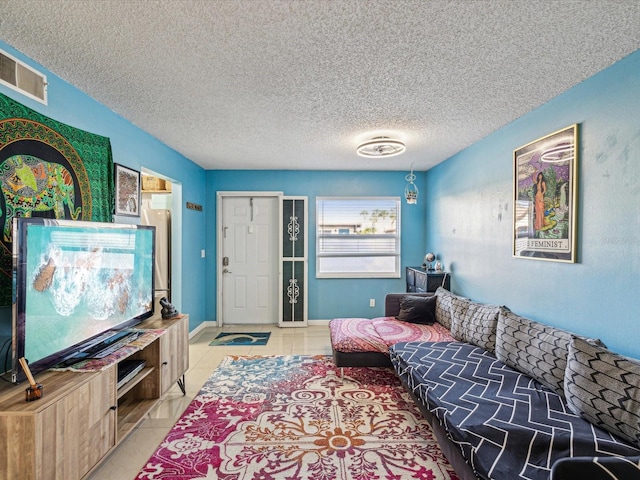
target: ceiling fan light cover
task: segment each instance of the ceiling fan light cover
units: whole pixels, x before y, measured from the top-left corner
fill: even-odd
[[[378,137],[363,143],[357,147],[357,154],[362,157],[373,158],[389,157],[401,154],[407,149],[403,142],[385,137]]]

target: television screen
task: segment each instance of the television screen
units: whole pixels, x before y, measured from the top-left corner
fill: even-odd
[[[155,228],[147,226],[45,219],[39,218],[18,218],[14,224],[14,308],[13,323],[14,382],[24,378],[16,360],[24,355],[33,374],[50,367],[76,350],[90,340],[107,331],[125,328],[153,315],[154,250]]]

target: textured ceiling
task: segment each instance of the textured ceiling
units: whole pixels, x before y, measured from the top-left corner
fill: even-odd
[[[114,111],[207,169],[320,169],[379,170],[426,170],[640,48],[640,3],[636,0],[454,0],[340,0],[283,1],[265,0],[55,0],[0,0],[0,38]],[[405,155],[384,159],[363,159],[355,154],[356,145],[379,134],[401,139],[408,145]]]

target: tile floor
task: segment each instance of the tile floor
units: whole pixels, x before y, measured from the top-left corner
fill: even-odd
[[[331,354],[329,327],[325,325],[302,328],[281,328],[271,325],[252,326],[252,325],[213,327],[204,329],[189,341],[189,369],[186,374],[186,396],[183,396],[177,385],[171,388],[146,419],[125,441],[121,443],[92,475],[87,480],[122,480],[133,479],[154,451],[223,358],[227,355],[277,355],[298,354],[302,355]],[[272,331],[267,345],[263,346],[229,347],[209,346],[210,341],[221,331],[236,332],[253,332]]]

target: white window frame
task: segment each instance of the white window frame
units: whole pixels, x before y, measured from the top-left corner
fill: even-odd
[[[401,252],[401,198],[394,196],[356,196],[352,197],[326,196],[316,198],[316,278],[401,278],[400,266]],[[345,235],[333,233],[323,233],[320,228],[321,224],[322,202],[329,201],[343,201],[373,202],[380,201],[396,203],[396,234],[383,233],[379,234]],[[322,259],[331,258],[383,257],[390,257],[394,257],[394,271],[371,271],[367,272],[339,271],[323,271],[321,265]],[[394,239],[394,249],[381,252],[364,252],[360,253],[346,252],[323,252],[321,245],[323,240],[331,238],[340,238],[344,240],[351,237],[355,241],[365,238],[374,239]]]

